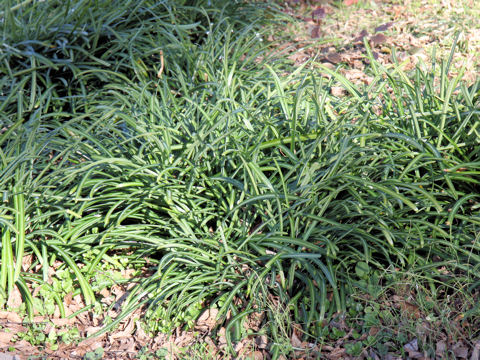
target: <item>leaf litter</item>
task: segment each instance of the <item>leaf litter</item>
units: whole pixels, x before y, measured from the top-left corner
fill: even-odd
[[[375,59],[385,66],[393,66],[392,48],[394,48],[398,60],[406,71],[432,63],[434,50],[437,58],[446,59],[453,45],[458,32],[459,38],[450,73],[451,77],[457,76],[461,68],[465,65],[464,81],[469,85],[478,78],[480,64],[480,4],[474,0],[444,0],[440,1],[414,0],[363,0],[357,1],[345,0],[342,7],[338,8],[338,3],[323,1],[290,0],[280,3],[284,12],[300,20],[289,25],[285,33],[277,33],[269,38],[280,43],[276,51],[280,54],[285,54],[297,66],[313,59],[312,68],[317,63],[325,63],[342,66],[340,72],[353,82],[359,84],[370,84],[369,75],[359,76],[358,72],[363,72],[368,63],[367,54],[363,41],[367,41],[371,47]]]

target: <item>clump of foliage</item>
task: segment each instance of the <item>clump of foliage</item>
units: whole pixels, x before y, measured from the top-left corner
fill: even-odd
[[[77,281],[87,305],[96,301],[90,281],[101,258],[110,252],[128,249],[129,260],[141,262],[147,257],[155,273],[139,281],[124,305],[124,312],[107,327],[105,332],[138,307],[149,303],[152,315],[165,317],[162,325],[193,321],[200,305],[218,305],[220,323],[230,311],[229,336],[234,341],[242,319],[255,309],[267,311],[273,333],[276,326],[269,301],[272,295],[288,305],[293,319],[315,336],[322,337],[321,322],[330,314],[347,311],[347,299],[353,287],[375,287],[380,285],[369,276],[382,269],[404,269],[423,276],[432,288],[461,278],[471,292],[478,288],[480,207],[479,84],[467,88],[460,80],[447,78],[450,61],[443,63],[440,79],[419,69],[410,77],[399,66],[385,70],[371,58],[374,82],[362,89],[330,69],[330,81],[304,66],[288,73],[288,64],[270,55],[257,24],[247,24],[245,19],[267,9],[241,3],[221,7],[206,1],[193,7],[185,1],[164,2],[133,0],[113,5],[108,1],[35,2],[31,7],[3,11],[3,38],[0,117],[3,122],[1,132],[0,220],[2,239],[2,260],[0,283],[5,300],[15,284],[22,290],[26,303],[33,307],[28,281],[47,282],[49,264],[59,257]],[[31,252],[42,270],[35,275],[24,273],[19,259]],[[350,96],[337,99],[329,90],[336,83],[343,85]]]

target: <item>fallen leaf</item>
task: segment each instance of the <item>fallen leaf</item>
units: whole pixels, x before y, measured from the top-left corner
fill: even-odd
[[[335,70],[336,66],[333,64],[329,62],[324,62],[326,63],[322,63],[322,67],[323,66],[331,70]],[[323,73],[325,74],[321,74],[327,78],[328,78],[332,77],[327,73]]]
[[[435,353],[438,357],[442,358],[444,356],[447,349],[447,347],[445,341],[441,340],[442,341],[437,342],[436,346],[436,350]]]
[[[9,322],[16,323],[20,323],[22,322],[22,318],[15,312],[7,311],[0,311],[0,319],[4,319],[8,321]]]
[[[340,97],[344,97],[346,93],[345,89],[343,87],[337,86],[333,86],[331,89],[331,93],[333,96]]]
[[[257,337],[255,342],[256,342],[257,347],[260,349],[266,349],[268,345],[268,339],[266,335],[261,335]]]
[[[64,299],[64,303],[68,306],[72,304],[73,302],[73,294],[74,293],[70,292],[69,293],[65,295]]]
[[[6,345],[10,344],[11,340],[15,334],[16,333],[8,332],[0,332],[0,344],[2,345]]]
[[[224,327],[223,327],[218,331],[217,336],[217,343],[219,348],[225,348],[227,343],[225,333],[226,335],[226,331]]]
[[[419,350],[418,346],[418,342],[417,338],[416,338],[405,345],[404,344],[404,349],[408,354],[410,358],[415,359],[423,359],[424,357],[422,353],[417,350]]]
[[[470,360],[479,360],[480,358],[480,340],[478,340],[475,344]]]
[[[48,321],[48,318],[45,316],[40,316],[38,315],[34,317],[33,320],[34,323],[44,323]]]
[[[366,84],[370,84],[373,80],[373,78],[367,75],[362,71],[355,69],[351,69],[349,70],[345,70],[344,73],[345,77],[356,84],[361,83]]]
[[[254,360],[263,360],[264,358],[262,352],[258,351],[252,351],[247,353],[245,359]]]
[[[462,341],[458,342],[452,346],[452,350],[455,355],[457,358],[466,359],[468,355],[468,349]]]
[[[388,22],[375,28],[375,32],[380,32],[385,31],[390,28],[393,24],[393,22]]]
[[[329,53],[328,55],[327,53],[326,59],[330,62],[334,64],[337,64],[342,62],[342,57],[337,53]]]
[[[375,336],[380,330],[378,327],[374,326],[372,326],[369,331],[369,335],[371,336]]]
[[[363,70],[365,67],[364,63],[362,61],[358,60],[354,60],[353,63],[353,67],[354,69]]]
[[[152,340],[151,339],[145,332],[142,326],[140,321],[137,320],[135,323],[136,328],[135,335],[134,333],[136,341],[142,346],[144,346],[150,342]]]
[[[315,20],[315,18],[321,19],[325,17],[326,15],[326,11],[323,7],[319,6],[312,12],[312,16]]]
[[[23,257],[22,262],[22,267],[24,270],[22,271],[27,271],[30,267],[32,265],[33,259],[33,255],[31,254]]]
[[[22,304],[23,302],[21,294],[18,288],[15,286],[12,290],[9,296],[8,301],[7,303],[8,307],[15,309],[15,308],[19,308]]]
[[[374,35],[370,38],[370,40],[371,42],[376,45],[385,43],[387,41],[387,37],[381,33],[379,33]]]
[[[130,318],[126,323],[122,331],[117,331],[112,333],[111,336],[112,339],[123,338],[131,338],[134,329],[135,321],[134,319]]]
[[[356,38],[355,37],[353,41],[354,43],[361,42],[362,42],[364,37],[368,36],[369,34],[367,30],[363,29],[360,33]]]
[[[410,352],[414,352],[418,351],[418,341],[415,337],[415,339],[411,341],[405,345],[403,346],[404,350],[410,353]]]
[[[295,330],[292,334],[290,341],[292,346],[295,347],[300,348],[302,346],[302,342],[301,341],[295,333]]]
[[[419,318],[421,317],[421,313],[419,307],[405,300],[402,297],[395,295],[391,298],[396,304],[397,308],[400,308],[405,314],[418,319]]]
[[[419,307],[409,302],[406,301],[400,304],[401,309],[409,315],[417,319],[418,319],[421,317],[421,313]]]
[[[128,338],[124,338],[120,339],[120,343],[118,347],[118,350],[122,350],[120,351],[125,352],[135,353],[135,343],[134,338],[130,337]]]
[[[371,359],[376,360],[380,360],[380,358],[373,349],[370,349],[369,353],[368,354]]]
[[[216,318],[218,314],[218,309],[214,308],[210,309],[208,309],[202,313],[202,314],[197,321],[197,323],[195,327],[196,330],[205,331],[211,331],[216,324],[217,323]]]
[[[102,326],[90,326],[85,329],[87,337],[92,335],[94,334],[101,329],[102,329]]]
[[[329,354],[325,354],[326,358],[334,360],[339,359],[343,359],[346,351],[343,347],[337,347],[339,348],[334,348]]]
[[[288,56],[288,59],[291,60],[295,62],[295,64],[300,64],[304,62],[304,61],[308,59],[308,55],[303,52],[299,51],[297,51]]]
[[[82,356],[87,352],[93,351],[97,349],[98,348],[103,348],[104,343],[98,338],[91,338],[82,341],[75,346],[75,350],[71,355]],[[102,338],[104,337],[103,335]]]
[[[207,345],[207,346],[212,354],[217,352],[217,348],[212,339],[208,336],[206,337],[205,337],[204,341]]]
[[[314,26],[312,30],[311,35],[312,38],[319,38],[320,36],[320,27],[318,26]]]
[[[99,294],[104,298],[106,298],[110,296],[110,292],[109,289],[107,289],[106,287],[104,288],[101,290],[100,290]]]
[[[344,0],[344,5],[349,6],[354,5],[352,4],[357,4],[358,2],[358,0]]]

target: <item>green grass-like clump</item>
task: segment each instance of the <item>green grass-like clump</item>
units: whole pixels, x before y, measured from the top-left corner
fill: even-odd
[[[271,303],[272,294],[291,311],[292,320],[303,325],[306,332],[321,338],[323,320],[335,312],[346,312],[347,296],[377,271],[401,269],[423,276],[431,288],[461,279],[471,293],[478,287],[480,206],[479,111],[479,84],[466,88],[459,79],[448,80],[449,61],[441,64],[441,79],[419,70],[409,77],[400,68],[384,69],[371,59],[375,81],[367,88],[359,88],[335,72],[328,81],[306,67],[291,71],[285,60],[271,58],[258,23],[247,23],[251,17],[273,12],[257,4],[232,3],[224,7],[211,2],[168,1],[164,2],[133,0],[111,5],[110,1],[35,2],[15,10],[7,3],[2,16],[1,89],[1,202],[2,261],[0,281],[4,302],[15,284],[22,290],[28,310],[33,311],[29,285],[48,281],[48,266],[59,257],[74,274],[87,305],[95,303],[95,289],[91,284],[97,264],[110,253],[127,249],[130,262],[142,263],[147,257],[154,274],[139,280],[124,305],[124,312],[105,331],[142,304],[149,304],[151,314],[161,314],[166,328],[198,316],[200,307],[218,306],[220,322],[231,311],[228,333],[230,340],[239,340],[242,318],[254,310],[265,310],[274,336],[276,315]],[[42,273],[33,275],[16,260],[32,252]],[[350,95],[339,99],[330,94],[330,87],[339,81]],[[80,268],[86,253],[96,255]]]

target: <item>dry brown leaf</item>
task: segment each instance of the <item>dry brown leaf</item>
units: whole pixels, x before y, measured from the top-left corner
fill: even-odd
[[[357,84],[361,83],[369,85],[373,80],[374,79],[370,76],[366,75],[363,71],[356,69],[351,69],[347,70],[342,70],[342,72],[348,80],[352,81],[353,83]]]
[[[111,339],[127,338],[131,338],[133,330],[134,330],[135,320],[131,318],[126,322],[122,331],[116,331],[114,332],[110,335]]]
[[[194,343],[196,336],[193,332],[182,331],[181,333],[178,333],[178,331],[174,340],[174,344],[179,347],[185,347],[189,346],[193,343]]]
[[[259,349],[266,349],[268,345],[268,339],[266,335],[259,335],[261,336],[257,336],[255,342],[256,340],[256,344]]]
[[[243,351],[248,350],[248,349],[249,348],[245,349],[245,345],[246,345],[245,341],[239,341],[234,347],[235,352],[238,354],[242,353]]]
[[[71,355],[78,356],[82,356],[87,352],[93,351],[98,348],[104,347],[104,342],[100,339],[105,337],[103,336],[100,338],[93,338],[81,341],[81,342],[76,345]]]
[[[400,303],[400,308],[409,315],[417,319],[419,319],[421,316],[420,308],[414,304],[406,301],[402,303]]]
[[[301,64],[306,61],[309,57],[309,55],[305,53],[300,51],[296,51],[288,56],[287,58],[290,60],[294,61],[297,65]]]
[[[349,6],[354,5],[352,4],[357,4],[358,2],[358,0],[344,0],[344,5]]]
[[[73,318],[53,318],[51,320],[55,326],[59,326],[59,327],[63,326],[72,325],[75,323],[75,319]]]
[[[48,321],[48,317],[44,316],[36,316],[33,318],[33,322],[36,323],[44,323]]]
[[[129,279],[133,277],[135,273],[135,270],[133,269],[124,269],[126,270],[121,270],[121,274],[123,278]]]
[[[4,331],[0,332],[0,345],[9,345],[11,341],[12,338],[14,337],[15,333],[9,332],[2,332]]]
[[[479,360],[480,358],[480,340],[476,340],[478,341],[476,342],[473,350],[472,353],[470,360]]]
[[[381,33],[380,33],[373,35],[370,39],[370,40],[374,45],[376,45],[382,44],[386,43],[387,39],[387,37]]]
[[[363,29],[358,36],[354,38],[353,42],[355,43],[362,42],[365,37],[369,35],[368,31],[364,29]]]
[[[22,340],[15,342],[15,351],[19,354],[26,354],[35,355],[39,353],[39,351],[27,341],[25,340]]]
[[[375,336],[380,330],[380,328],[373,326],[369,329],[369,335],[371,336]]]
[[[393,22],[388,22],[386,23],[381,25],[375,28],[375,32],[380,32],[385,31],[390,28],[393,24]]]
[[[359,70],[364,70],[365,66],[363,62],[359,60],[354,60],[353,63],[353,68]]]
[[[0,319],[4,319],[8,321],[8,322],[17,323],[22,323],[22,319],[16,312],[6,311],[0,311]]]
[[[408,352],[414,352],[418,351],[418,341],[415,337],[415,339],[411,341],[405,345],[404,346],[404,350]]]
[[[8,307],[15,309],[15,308],[19,308],[22,304],[23,302],[21,294],[18,288],[15,286],[10,294],[7,304]]]
[[[247,353],[244,359],[253,360],[263,360],[264,358],[263,353],[259,351],[252,351]]]
[[[73,302],[73,294],[74,293],[70,292],[69,293],[65,295],[64,300],[64,304],[68,306],[72,304]]]
[[[404,344],[404,349],[408,354],[410,358],[415,359],[424,359],[424,357],[423,353],[419,352],[418,344],[418,340],[416,338],[405,345]]]
[[[74,305],[80,309],[86,306],[81,295],[77,295],[73,297],[73,302],[70,307],[73,305]]]
[[[122,351],[127,352],[135,353],[135,342],[133,337],[128,337],[130,338],[122,338],[119,340],[119,344],[118,347],[114,347],[117,349]]]
[[[414,304],[413,304],[401,297],[396,295],[395,294],[392,298],[392,299],[396,304],[397,308],[400,308],[404,314],[419,319],[421,316],[421,312],[419,307]]]
[[[137,320],[135,323],[136,329],[135,333],[135,337],[138,343],[142,346],[144,346],[150,342],[151,340],[150,336],[147,335],[144,330],[142,326],[141,327],[141,322]]]
[[[94,334],[102,328],[101,326],[90,326],[86,328],[85,331],[87,335],[87,337],[92,335]]]
[[[313,12],[312,10],[312,15],[313,19],[321,19],[325,17],[326,15],[326,9],[324,7],[318,6]]]
[[[110,294],[111,294],[109,289],[105,288],[101,289],[103,290],[100,290],[99,294],[104,298],[106,298],[110,296]]]
[[[342,56],[337,53],[330,53],[325,57],[327,58],[325,59],[334,64],[337,64],[342,62]]]
[[[22,265],[23,271],[27,271],[30,267],[32,265],[33,259],[33,254],[29,254],[29,255],[24,256],[22,260]]]
[[[346,94],[346,92],[344,88],[340,86],[332,86],[331,90],[331,94],[334,96],[339,97],[344,97]]]
[[[293,330],[290,341],[292,346],[298,348],[300,348],[302,346],[302,342]]]
[[[468,349],[462,341],[460,341],[458,342],[452,346],[452,350],[455,355],[457,358],[466,359],[468,356]]]
[[[442,357],[444,356],[447,349],[447,345],[446,345],[445,341],[441,340],[442,341],[438,341],[436,345],[436,350],[435,354],[440,357]]]
[[[332,360],[343,359],[346,351],[343,347],[339,347],[334,349],[328,354],[325,354],[325,357]]]
[[[202,313],[202,314],[197,321],[197,323],[195,327],[195,329],[202,331],[211,331],[216,324],[217,323],[216,318],[218,314],[218,309],[214,308],[210,309],[208,309]]]

